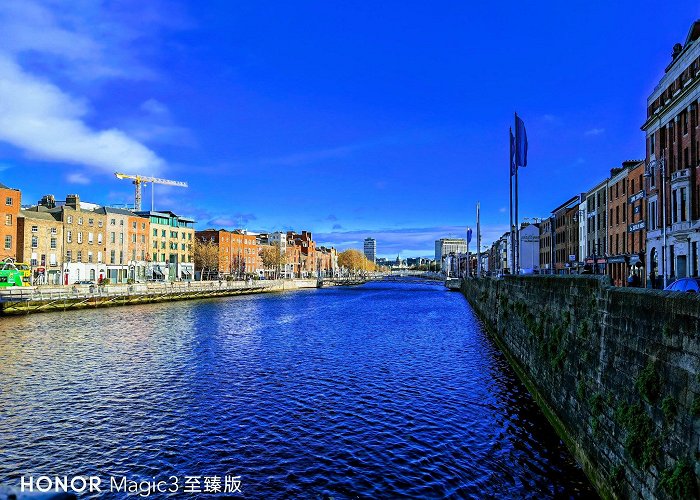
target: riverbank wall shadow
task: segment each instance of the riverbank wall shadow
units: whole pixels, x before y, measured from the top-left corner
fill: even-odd
[[[564,440],[603,498],[700,498],[700,297],[677,292],[611,287],[607,277],[529,276],[519,277],[471,279],[462,282],[462,291],[560,436]]]

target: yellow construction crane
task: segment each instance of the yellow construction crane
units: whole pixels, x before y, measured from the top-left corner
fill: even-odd
[[[119,179],[131,179],[135,187],[135,210],[140,212],[142,203],[142,191],[141,184],[151,183],[151,210],[154,211],[154,206],[153,185],[158,184],[182,187],[186,188],[189,185],[185,182],[164,179],[146,176],[136,175],[132,175],[115,172],[115,176]]]

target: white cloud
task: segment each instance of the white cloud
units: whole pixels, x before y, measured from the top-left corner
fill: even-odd
[[[169,114],[169,110],[164,104],[160,102],[155,99],[148,99],[141,104],[141,109],[147,113],[153,115],[165,115]]]
[[[117,49],[107,50],[97,32],[111,23],[106,22],[98,28],[87,28],[91,16],[81,17],[82,8],[94,16],[94,8],[89,8],[89,3],[79,2],[67,9],[56,3],[25,0],[21,1],[5,0],[0,3],[0,23],[3,27],[3,42],[0,48],[0,139],[24,151],[30,157],[56,162],[82,165],[109,172],[117,170],[155,174],[163,169],[165,162],[153,151],[124,131],[116,128],[98,129],[88,124],[85,117],[93,111],[86,101],[61,88],[46,78],[52,74],[64,74],[73,79],[134,75],[141,73],[137,66],[120,65],[130,57]],[[47,69],[39,76],[21,65],[25,55],[42,58]]]
[[[585,136],[597,136],[602,134],[606,131],[605,130],[604,128],[593,128],[584,132]]]
[[[90,184],[90,179],[83,174],[78,172],[69,174],[66,178],[67,182],[72,184],[76,184],[85,185]]]

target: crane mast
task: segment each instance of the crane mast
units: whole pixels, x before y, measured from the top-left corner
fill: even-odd
[[[167,185],[186,188],[189,185],[185,182],[165,179],[147,176],[126,174],[115,172],[115,176],[119,179],[131,179],[135,187],[135,210],[140,211],[142,207],[142,184],[151,183],[151,192],[152,196],[151,205],[151,210],[154,211],[154,206],[153,185],[158,184]]]

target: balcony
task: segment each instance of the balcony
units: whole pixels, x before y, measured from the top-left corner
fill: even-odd
[[[678,222],[671,225],[670,232],[675,238],[686,236],[691,230],[691,221],[685,221],[683,222]]]
[[[690,177],[690,169],[686,168],[685,169],[677,170],[671,174],[671,183],[673,184],[684,181],[689,181]]]

